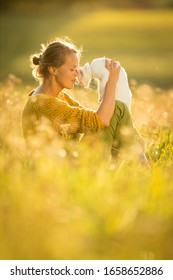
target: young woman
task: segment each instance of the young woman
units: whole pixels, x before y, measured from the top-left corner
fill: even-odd
[[[62,90],[65,89],[73,89],[74,85],[79,74],[78,70],[81,52],[75,45],[68,41],[58,39],[46,46],[42,45],[41,53],[32,55],[31,59],[34,77],[39,80],[39,86],[30,93],[22,113],[22,122],[23,134],[26,139],[32,139],[35,135],[41,142],[43,138],[59,137],[62,133],[64,127],[68,134],[74,137],[78,134],[90,134],[102,131],[104,136],[105,141],[108,145],[110,151],[120,149],[125,146],[130,145],[135,143],[135,134],[131,117],[128,109],[126,105],[119,101],[115,101],[115,90],[120,70],[120,65],[113,58],[110,63],[107,60],[106,66],[109,71],[109,79],[107,83],[104,98],[96,110],[89,109],[83,106]],[[123,128],[126,128],[127,133],[123,133]]]

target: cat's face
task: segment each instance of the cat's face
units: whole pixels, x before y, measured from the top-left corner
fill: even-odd
[[[79,68],[78,81],[82,86],[87,87],[89,86],[90,82],[92,77],[91,70],[89,63],[86,63],[84,66],[80,67]]]

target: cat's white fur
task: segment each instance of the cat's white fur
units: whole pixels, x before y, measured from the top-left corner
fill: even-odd
[[[94,59],[91,63],[92,64],[86,63],[84,66],[80,67],[80,70],[79,81],[84,87],[88,87],[91,81],[91,79],[97,79],[98,81],[98,90],[99,100],[100,102],[103,98],[105,91],[105,87],[109,76],[109,72],[107,68],[105,66],[105,62],[106,58],[105,57],[101,57],[101,58]],[[128,107],[130,111],[131,109],[132,94],[128,83],[128,81],[127,74],[124,68],[122,67],[121,67],[118,80],[117,82],[115,95],[115,99],[124,102]]]

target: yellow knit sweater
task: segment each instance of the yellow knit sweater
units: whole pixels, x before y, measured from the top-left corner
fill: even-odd
[[[52,131],[56,134],[54,135],[62,134],[62,125],[69,125],[70,129],[69,130],[72,135],[74,135],[77,133],[89,133],[96,132],[100,129],[105,128],[102,122],[97,114],[94,110],[86,108],[79,103],[67,94],[63,92],[59,94],[58,98],[53,97],[43,94],[39,94],[33,95],[33,90],[29,95],[26,103],[23,110],[22,115],[22,128],[24,137],[26,138],[29,136],[36,135],[40,132],[46,133]]]

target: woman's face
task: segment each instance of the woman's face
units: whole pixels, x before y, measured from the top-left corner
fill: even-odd
[[[72,89],[76,80],[78,73],[79,62],[76,53],[72,52],[72,53],[67,55],[66,58],[65,63],[56,69],[56,73],[55,78],[58,85],[61,89],[65,88],[70,89]]]

